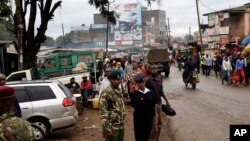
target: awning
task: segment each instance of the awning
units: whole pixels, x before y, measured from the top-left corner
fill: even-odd
[[[250,35],[249,35],[244,38],[243,39],[241,43],[241,45],[244,45],[245,46],[249,44],[250,42]]]

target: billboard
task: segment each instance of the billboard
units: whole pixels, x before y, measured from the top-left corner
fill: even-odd
[[[128,3],[126,4],[115,4],[113,9],[116,13],[117,17],[117,23],[114,28],[113,30],[114,34],[114,40],[117,41],[125,41],[142,40],[142,21],[141,8],[141,4],[139,3]]]

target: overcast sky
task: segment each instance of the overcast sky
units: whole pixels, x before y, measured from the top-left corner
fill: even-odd
[[[88,25],[93,24],[93,14],[100,12],[93,7],[89,5],[87,0],[62,0],[62,7],[58,9],[55,13],[54,20],[50,21],[46,35],[50,36],[55,38],[62,34],[62,24],[63,22],[65,33],[71,32],[70,31],[71,26],[75,26],[83,24]],[[151,7],[151,9],[156,9],[165,10],[167,18],[170,18],[171,35],[175,36],[183,36],[188,33],[189,28],[190,26],[193,32],[198,30],[197,17],[195,4],[195,0],[161,0],[161,4],[154,3]],[[211,12],[216,10],[220,10],[235,7],[240,6],[246,3],[250,2],[249,0],[199,0],[199,6],[201,18],[201,23],[207,23],[207,17],[202,16],[202,14]],[[128,2],[135,2],[140,1],[144,6],[148,6],[143,0],[115,0],[116,3],[123,2],[123,3]],[[114,0],[110,0],[111,2]]]

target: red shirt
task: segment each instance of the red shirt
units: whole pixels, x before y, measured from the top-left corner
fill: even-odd
[[[145,67],[141,67],[140,69],[142,73],[143,73],[145,77],[148,76],[147,71]]]
[[[81,84],[80,88],[81,90],[84,89],[91,89],[92,87],[91,81],[89,80],[87,80],[87,82],[82,81]]]

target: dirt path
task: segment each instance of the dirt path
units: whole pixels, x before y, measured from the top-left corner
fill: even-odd
[[[50,141],[104,141],[102,134],[102,128],[100,119],[99,112],[98,110],[94,110],[89,108],[90,109],[85,109],[84,113],[80,116],[78,123],[74,127],[60,131],[55,132],[52,136],[47,139]],[[135,141],[134,137],[133,116],[133,108],[130,106],[126,106],[126,115],[125,136],[125,141]],[[170,122],[170,118],[164,116],[162,132],[163,133],[161,138],[165,141],[173,141],[173,140],[170,136],[169,128]]]

